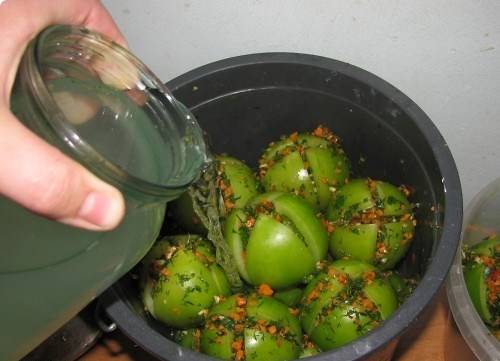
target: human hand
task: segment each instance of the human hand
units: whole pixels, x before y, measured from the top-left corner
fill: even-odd
[[[11,91],[21,58],[29,42],[43,29],[52,24],[68,24],[86,27],[106,35],[119,44],[126,45],[125,41],[110,15],[98,0],[0,0],[0,32],[2,36],[0,49],[0,194],[13,200],[33,212],[69,225],[95,230],[109,230],[117,226],[123,217],[125,209],[123,197],[119,191],[102,181],[76,162],[66,156],[31,132],[13,115],[9,108]]]

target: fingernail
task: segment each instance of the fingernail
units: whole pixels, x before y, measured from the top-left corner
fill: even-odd
[[[102,229],[109,229],[114,227],[117,223],[120,216],[118,213],[119,205],[115,204],[118,202],[113,197],[105,193],[99,192],[92,192],[87,195],[78,213],[78,217],[85,221],[90,223]]]

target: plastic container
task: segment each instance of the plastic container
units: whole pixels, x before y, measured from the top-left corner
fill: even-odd
[[[445,141],[426,114],[406,96],[385,81],[361,69],[345,63],[312,55],[281,53],[271,53],[243,56],[224,60],[196,69],[169,82],[168,86],[193,112],[206,132],[211,145],[216,153],[224,152],[255,165],[262,151],[269,142],[284,134],[311,130],[319,124],[325,124],[341,137],[345,151],[351,159],[355,175],[372,177],[398,184],[407,184],[416,190],[411,201],[420,203],[416,213],[418,222],[414,241],[408,255],[398,267],[403,273],[422,276],[420,284],[410,298],[381,326],[364,337],[338,349],[316,355],[310,360],[389,360],[396,346],[398,337],[420,317],[440,288],[452,263],[458,244],[462,221],[462,204],[461,189],[455,164]],[[122,331],[128,335],[139,345],[159,359],[173,361],[210,360],[211,358],[181,347],[164,336],[164,328],[145,314],[138,298],[138,291],[133,279],[125,277],[102,295],[100,299],[107,313]]]
[[[31,213],[5,198],[0,198],[0,216],[2,220],[0,269],[0,360],[10,361],[19,359],[73,316],[138,262],[151,246],[162,226],[166,202],[182,193],[195,178],[205,159],[205,148],[201,131],[190,112],[174,99],[162,83],[137,59],[121,47],[88,30],[64,26],[55,26],[41,33],[28,47],[21,63],[12,96],[12,109],[30,130],[82,164],[99,177],[117,187],[125,195],[126,207],[125,220],[112,232],[94,232],[73,228],[41,217]]]
[[[455,320],[462,335],[473,352],[482,361],[500,361],[500,343],[490,332],[476,311],[469,295],[464,279],[461,248],[465,245],[475,245],[485,238],[494,235],[500,235],[500,177],[480,191],[466,208],[464,223],[460,247],[456,254],[446,285],[449,304]]]

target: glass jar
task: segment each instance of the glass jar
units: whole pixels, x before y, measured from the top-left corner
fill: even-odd
[[[98,34],[81,28],[59,25],[47,29],[30,43],[21,62],[11,98],[11,109],[28,128],[122,192],[126,202],[126,214],[122,223],[113,231],[95,232],[70,227],[33,214],[5,198],[0,198],[0,216],[2,220],[0,267],[0,360],[18,360],[77,313],[87,304],[137,263],[144,255],[157,237],[163,221],[166,202],[180,195],[197,176],[205,160],[205,146],[200,128],[191,114],[140,61],[123,48]]]

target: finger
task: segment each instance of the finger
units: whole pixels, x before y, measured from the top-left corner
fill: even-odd
[[[124,201],[121,193],[109,185],[103,182],[79,164],[65,156],[55,148],[49,145],[28,130],[8,111],[0,111],[0,163],[2,167],[0,174],[0,193],[27,208],[46,217],[74,226],[96,230],[110,230],[117,226],[123,217],[125,209]]]
[[[92,7],[91,11],[87,17],[81,25],[93,30],[101,33],[107,36],[112,40],[124,47],[129,47],[123,35],[114,21],[110,14],[107,10],[100,2],[101,1],[96,1],[97,5]]]

